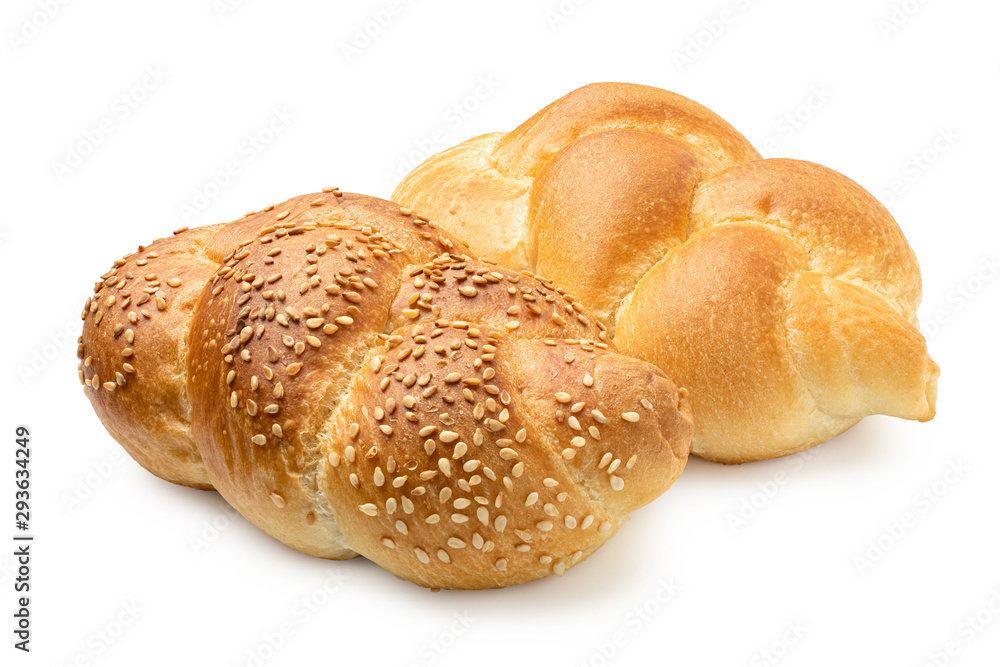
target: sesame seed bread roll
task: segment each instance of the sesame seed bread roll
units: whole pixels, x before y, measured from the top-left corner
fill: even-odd
[[[787,455],[824,442],[874,413],[924,421],[934,417],[939,368],[930,358],[916,318],[921,292],[919,265],[902,232],[888,211],[858,184],[830,169],[799,160],[763,159],[739,132],[707,108],[668,91],[630,84],[598,83],[579,88],[549,105],[511,132],[487,134],[428,158],[399,183],[392,199],[430,215],[438,224],[468,242],[470,249],[514,270],[541,273],[572,293],[623,352],[653,363],[690,392],[695,421],[691,452],[716,462],[739,463]]]
[[[169,482],[205,489],[212,488],[191,430],[191,405],[186,369],[187,339],[194,308],[204,286],[219,266],[206,252],[206,243],[224,226],[218,225],[202,228],[140,246],[138,252],[119,259],[94,287],[94,294],[88,298],[82,313],[83,331],[78,343],[79,377],[98,416],[109,432],[141,466]],[[141,384],[142,390],[132,390],[131,385]]]
[[[693,427],[685,396],[656,366],[616,353],[603,324],[587,316],[578,300],[537,275],[510,271],[471,257],[458,241],[409,209],[382,200],[330,190],[293,199],[228,224],[178,232],[121,261],[99,283],[83,314],[81,382],[107,429],[150,471],[171,481],[218,490],[229,503],[265,532],[303,553],[337,560],[363,555],[401,577],[431,588],[486,588],[506,586],[565,571],[585,558],[616,532],[630,512],[665,492],[684,468]],[[133,346],[123,357],[116,324],[130,311],[122,301],[147,289],[156,311],[140,312],[128,335]],[[124,381],[105,383],[101,376],[124,362],[132,369]]]
[[[457,320],[406,326],[370,354],[347,396],[351,397],[342,414],[319,438],[329,453],[321,477],[347,542],[357,551],[395,574],[430,588],[492,588],[520,583],[564,571],[587,557],[615,533],[630,512],[655,498],[675,480],[685,464],[692,425],[686,405],[675,387],[654,366],[593,346],[529,339]]]

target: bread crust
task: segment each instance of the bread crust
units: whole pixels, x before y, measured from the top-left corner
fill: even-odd
[[[583,560],[616,532],[631,511],[665,492],[685,466],[693,425],[685,395],[655,366],[617,353],[603,324],[585,314],[579,302],[546,280],[475,259],[452,237],[421,216],[390,202],[332,190],[299,197],[225,225],[182,231],[116,263],[85,308],[81,374],[88,395],[109,431],[150,471],[171,481],[218,490],[238,511],[270,535],[307,554],[336,559],[365,556],[399,576],[431,588],[482,588],[506,586],[562,572]],[[136,286],[149,285],[158,310],[139,317],[129,356],[123,358],[115,328],[124,311],[119,302]],[[135,363],[127,381],[105,389],[101,376],[127,358]],[[176,432],[188,448],[175,447]],[[152,273],[138,275],[139,261]]]
[[[567,287],[607,330],[622,351],[655,364],[692,393],[696,428],[691,451],[714,461],[736,463],[782,456],[823,442],[873,413],[923,420],[933,418],[939,369],[929,357],[915,317],[921,291],[919,266],[904,236],[887,210],[859,185],[833,170],[799,160],[763,159],[739,133],[711,111],[679,95],[644,86],[604,83],[588,85],[557,100],[509,133],[485,135],[428,158],[400,183],[392,197],[405,205],[417,207],[468,242],[471,248],[515,269],[536,271]]]

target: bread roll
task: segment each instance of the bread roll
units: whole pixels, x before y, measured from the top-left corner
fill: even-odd
[[[565,571],[589,555],[620,528],[629,513],[665,491],[684,468],[693,427],[685,395],[654,365],[616,353],[602,325],[549,281],[479,260],[425,218],[389,202],[332,190],[296,198],[225,225],[181,231],[120,260],[99,282],[84,311],[80,374],[87,394],[108,431],[149,471],[173,482],[218,490],[238,511],[270,535],[307,554],[337,559],[363,555],[399,576],[433,589],[502,587]]]
[[[691,392],[695,426],[691,452],[714,461],[736,463],[786,455],[821,443],[876,412],[920,421],[933,418],[939,368],[929,357],[915,317],[922,287],[916,258],[889,212],[871,195],[842,174],[804,161],[762,158],[743,136],[711,111],[681,96],[646,86],[605,83],[586,86],[556,101],[511,132],[483,135],[429,158],[400,183],[392,198],[422,211],[467,242],[471,249],[516,270],[536,271],[568,289],[605,326],[621,351],[655,364]]]

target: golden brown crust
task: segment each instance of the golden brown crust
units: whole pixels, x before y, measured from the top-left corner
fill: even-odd
[[[389,202],[332,191],[300,197],[226,225],[184,232],[160,245],[160,272],[195,282],[190,257],[195,257],[201,287],[184,293],[183,318],[164,307],[155,351],[184,340],[179,374],[159,378],[191,408],[175,420],[202,453],[207,478],[237,510],[269,534],[305,553],[336,559],[364,555],[399,575],[428,587],[475,588],[506,586],[563,571],[586,557],[616,531],[631,510],[655,498],[675,480],[686,460],[692,428],[689,407],[678,389],[654,366],[615,353],[602,325],[584,315],[580,303],[542,278],[508,271],[459,253],[462,245],[424,218]],[[163,408],[145,400],[159,390],[138,381],[112,391],[91,387],[87,388],[110,432],[143,434],[145,420]],[[147,438],[140,453],[151,456],[150,471],[167,477],[177,458],[164,455],[162,438]],[[84,349],[100,349],[101,364],[115,349],[91,316]],[[592,424],[594,410],[607,412],[607,426]],[[156,359],[151,349],[139,348],[134,357]],[[539,500],[525,503],[536,488]]]
[[[217,268],[217,264],[205,255],[205,243],[221,226],[217,225],[156,241],[119,260],[98,282],[82,313],[84,324],[78,348],[80,379],[86,384],[88,398],[110,434],[146,469],[171,482],[206,489],[212,488],[191,432],[190,401],[187,387],[185,361],[187,342],[182,335],[190,326],[194,305],[204,285]]]
[[[593,84],[557,100],[510,133],[486,135],[429,158],[401,182],[393,198],[420,209],[469,242],[471,250],[495,257],[504,266],[543,273],[568,289],[607,328],[622,351],[654,363],[692,393],[696,428],[691,451],[709,459],[733,463],[785,455],[822,442],[874,412],[922,420],[933,417],[938,368],[929,358],[915,319],[921,288],[917,260],[891,215],[865,189],[832,170],[797,160],[762,159],[738,132],[705,108],[672,93],[629,84]]]

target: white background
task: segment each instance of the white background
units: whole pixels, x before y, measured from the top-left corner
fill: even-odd
[[[927,665],[995,665],[1000,651],[1000,560],[997,414],[998,232],[997,207],[998,8],[993,2],[915,0],[622,2],[303,2],[51,2],[48,19],[34,0],[6,0],[0,18],[2,238],[4,371],[0,597],[3,664],[60,665],[544,664],[557,665]],[[593,557],[566,575],[499,591],[432,593],[395,578],[364,560],[335,563],[300,556],[225,511],[219,496],[161,483],[124,456],[96,419],[76,380],[78,313],[94,281],[119,256],[182,225],[217,223],[327,185],[387,198],[396,173],[435,151],[484,132],[511,129],[550,101],[581,85],[603,79],[651,84],[685,94],[721,114],[765,153],[812,160],[835,168],[883,195],[920,258],[924,281],[923,320],[932,354],[942,368],[937,418],[924,425],[875,416],[806,455],[728,468],[693,459],[680,480]],[[21,422],[33,428],[33,653],[12,649],[13,430]],[[232,160],[240,171],[227,181],[216,174]],[[71,167],[74,150],[89,153]]]

